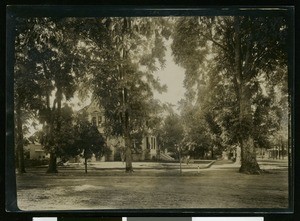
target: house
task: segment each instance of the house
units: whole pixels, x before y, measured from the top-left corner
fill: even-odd
[[[157,138],[150,131],[147,135],[142,138],[141,148],[132,148],[135,150],[132,155],[134,161],[140,161],[153,159],[157,159],[158,147],[157,142]],[[105,156],[100,159],[95,160],[102,161],[118,161],[123,160],[124,156],[123,155],[125,145],[125,141],[123,137],[117,136],[110,136],[106,135],[105,137],[107,146],[111,149],[111,154]],[[98,129],[101,134],[104,134],[104,124],[105,120],[104,111],[95,99],[91,103],[91,104],[83,108],[82,111],[84,110],[88,115],[88,120],[98,127]],[[137,145],[133,139],[133,146]]]
[[[40,160],[49,159],[50,157],[50,155],[46,153],[41,144],[37,143],[29,143],[28,145],[24,147],[25,152],[29,153],[29,157],[27,153],[27,156],[28,158],[32,160],[32,159],[36,160]]]

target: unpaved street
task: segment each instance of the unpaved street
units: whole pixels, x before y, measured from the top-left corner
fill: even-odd
[[[53,210],[88,209],[149,209],[154,208],[158,209],[203,208],[288,208],[288,172],[286,168],[271,170],[267,173],[259,175],[248,175],[238,173],[236,168],[232,167],[219,168],[217,164],[216,166],[209,169],[204,169],[199,172],[195,171],[185,172],[180,176],[177,170],[139,170],[131,174],[127,174],[120,170],[92,170],[86,175],[80,170],[60,169],[60,173],[56,174],[45,174],[44,169],[29,169],[27,173],[17,177],[18,191],[18,200],[20,209],[25,210]]]

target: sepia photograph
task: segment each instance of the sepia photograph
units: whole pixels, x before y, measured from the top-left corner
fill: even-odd
[[[292,95],[291,84],[293,73],[292,37],[293,29],[290,19],[291,10],[285,8],[239,9],[239,13],[201,13],[193,15],[147,16],[39,16],[14,16],[10,28],[12,69],[13,98],[13,122],[13,145],[7,147],[13,152],[12,160],[15,173],[17,208],[22,211],[130,210],[143,209],[174,210],[201,209],[233,209],[265,211],[290,211],[293,204],[293,191]]]

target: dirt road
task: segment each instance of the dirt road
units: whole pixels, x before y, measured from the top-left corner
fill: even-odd
[[[185,172],[180,177],[177,170],[155,171],[147,171],[139,170],[130,175],[119,170],[117,171],[94,170],[86,175],[80,170],[61,169],[59,174],[45,174],[43,169],[28,170],[26,174],[17,176],[18,202],[20,209],[25,210],[52,210],[97,209],[152,209],[189,208],[288,208],[288,172],[286,168],[274,170],[270,170],[270,173],[264,173],[260,175],[248,175],[238,173],[236,168],[230,168],[202,170],[199,174],[197,171]]]

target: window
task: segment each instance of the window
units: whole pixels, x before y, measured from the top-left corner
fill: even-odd
[[[95,126],[97,126],[96,117],[93,117],[92,120],[92,124]]]

